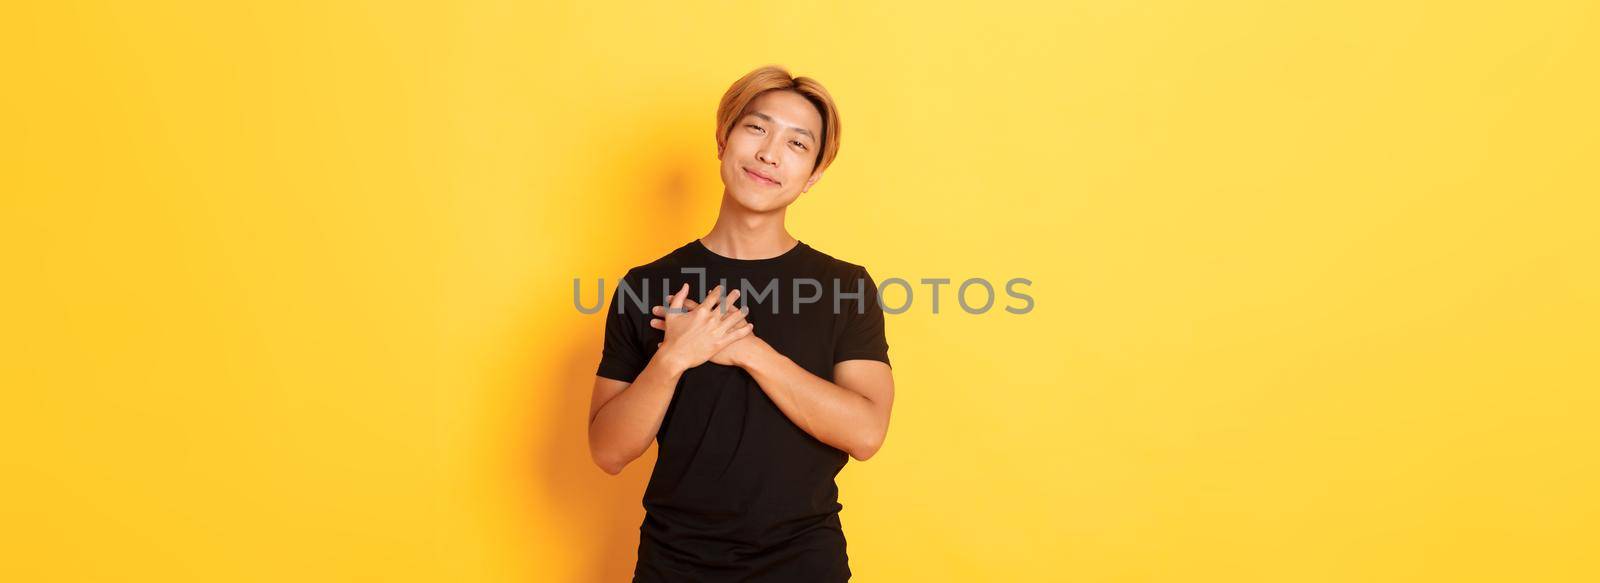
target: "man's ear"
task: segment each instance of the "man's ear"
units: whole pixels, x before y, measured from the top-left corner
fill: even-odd
[[[815,183],[819,181],[822,176],[822,172],[816,172],[811,175],[802,191],[803,192],[807,191],[814,186]]]

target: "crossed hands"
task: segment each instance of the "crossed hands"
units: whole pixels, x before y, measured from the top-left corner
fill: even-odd
[[[708,361],[725,366],[737,366],[741,358],[757,347],[760,339],[753,336],[753,324],[746,321],[747,308],[732,308],[741,291],[735,289],[722,298],[722,286],[718,285],[707,294],[704,304],[686,298],[690,287],[686,284],[670,298],[670,310],[660,305],[652,308],[651,327],[665,331],[665,338],[658,346],[663,355],[676,361],[686,370]]]

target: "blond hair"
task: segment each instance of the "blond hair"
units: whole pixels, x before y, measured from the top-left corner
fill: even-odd
[[[807,77],[792,77],[784,67],[769,65],[751,71],[732,84],[723,96],[717,110],[717,145],[720,152],[724,147],[735,123],[746,113],[745,108],[758,96],[768,91],[779,90],[793,91],[808,100],[819,112],[823,127],[813,173],[822,171],[834,160],[839,147],[840,124],[837,110],[833,100],[825,88],[814,79]]]

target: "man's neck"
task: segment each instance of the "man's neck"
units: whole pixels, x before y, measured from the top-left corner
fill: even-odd
[[[701,239],[702,244],[716,254],[736,259],[765,259],[779,256],[793,248],[799,242],[785,229],[784,221],[786,208],[769,213],[752,213],[725,198],[717,219],[710,232]]]

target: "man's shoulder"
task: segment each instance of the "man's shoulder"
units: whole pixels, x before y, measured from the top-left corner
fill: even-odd
[[[808,245],[816,262],[823,267],[825,272],[841,277],[852,276],[863,276],[867,271],[864,265],[844,260],[814,247]]]

